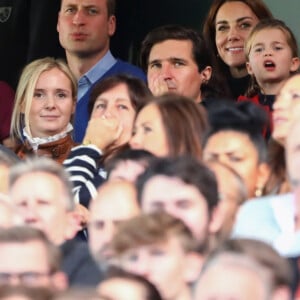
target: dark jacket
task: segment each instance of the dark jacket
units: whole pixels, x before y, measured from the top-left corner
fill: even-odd
[[[95,286],[103,279],[103,275],[90,254],[87,243],[85,242],[81,242],[75,239],[64,242],[61,246],[62,256],[62,271],[64,271],[68,277],[70,286]]]

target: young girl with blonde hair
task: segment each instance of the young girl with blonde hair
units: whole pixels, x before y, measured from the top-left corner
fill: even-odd
[[[238,101],[249,100],[263,107],[270,116],[273,109],[273,104],[276,96],[284,83],[290,76],[298,71],[300,63],[298,55],[298,48],[296,39],[292,31],[285,23],[280,20],[272,19],[266,19],[259,22],[252,30],[245,43],[246,64],[248,72],[251,76],[251,81],[245,95],[239,97]],[[272,130],[271,121],[270,117],[270,125]]]

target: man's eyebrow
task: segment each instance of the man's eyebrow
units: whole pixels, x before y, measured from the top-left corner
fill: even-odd
[[[176,62],[184,62],[188,61],[184,58],[178,57],[171,57],[173,56],[163,59],[154,59],[148,62],[148,65],[159,63],[163,62],[161,61]]]
[[[150,61],[149,60],[148,65],[155,63],[161,63],[162,59],[155,59]]]
[[[178,57],[170,57],[168,60],[172,62],[179,62],[177,61],[183,62],[188,61],[184,58]]]

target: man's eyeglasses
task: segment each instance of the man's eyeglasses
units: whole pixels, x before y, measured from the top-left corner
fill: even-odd
[[[18,280],[21,283],[27,285],[35,285],[41,279],[48,277],[50,274],[51,273],[33,272],[26,272],[14,273],[0,272],[0,284],[10,284],[14,281]]]

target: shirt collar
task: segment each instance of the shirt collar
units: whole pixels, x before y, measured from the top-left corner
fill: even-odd
[[[110,51],[108,51],[104,56],[102,59],[100,59],[98,63],[94,65],[91,69],[82,76],[79,80],[83,77],[91,84],[93,84],[101,77],[115,64],[117,60],[115,59]]]
[[[38,149],[39,145],[56,141],[63,138],[74,129],[71,123],[68,123],[68,124],[65,130],[55,135],[46,137],[32,137],[28,131],[28,128],[26,127],[23,128],[23,134],[33,149],[36,150]]]

